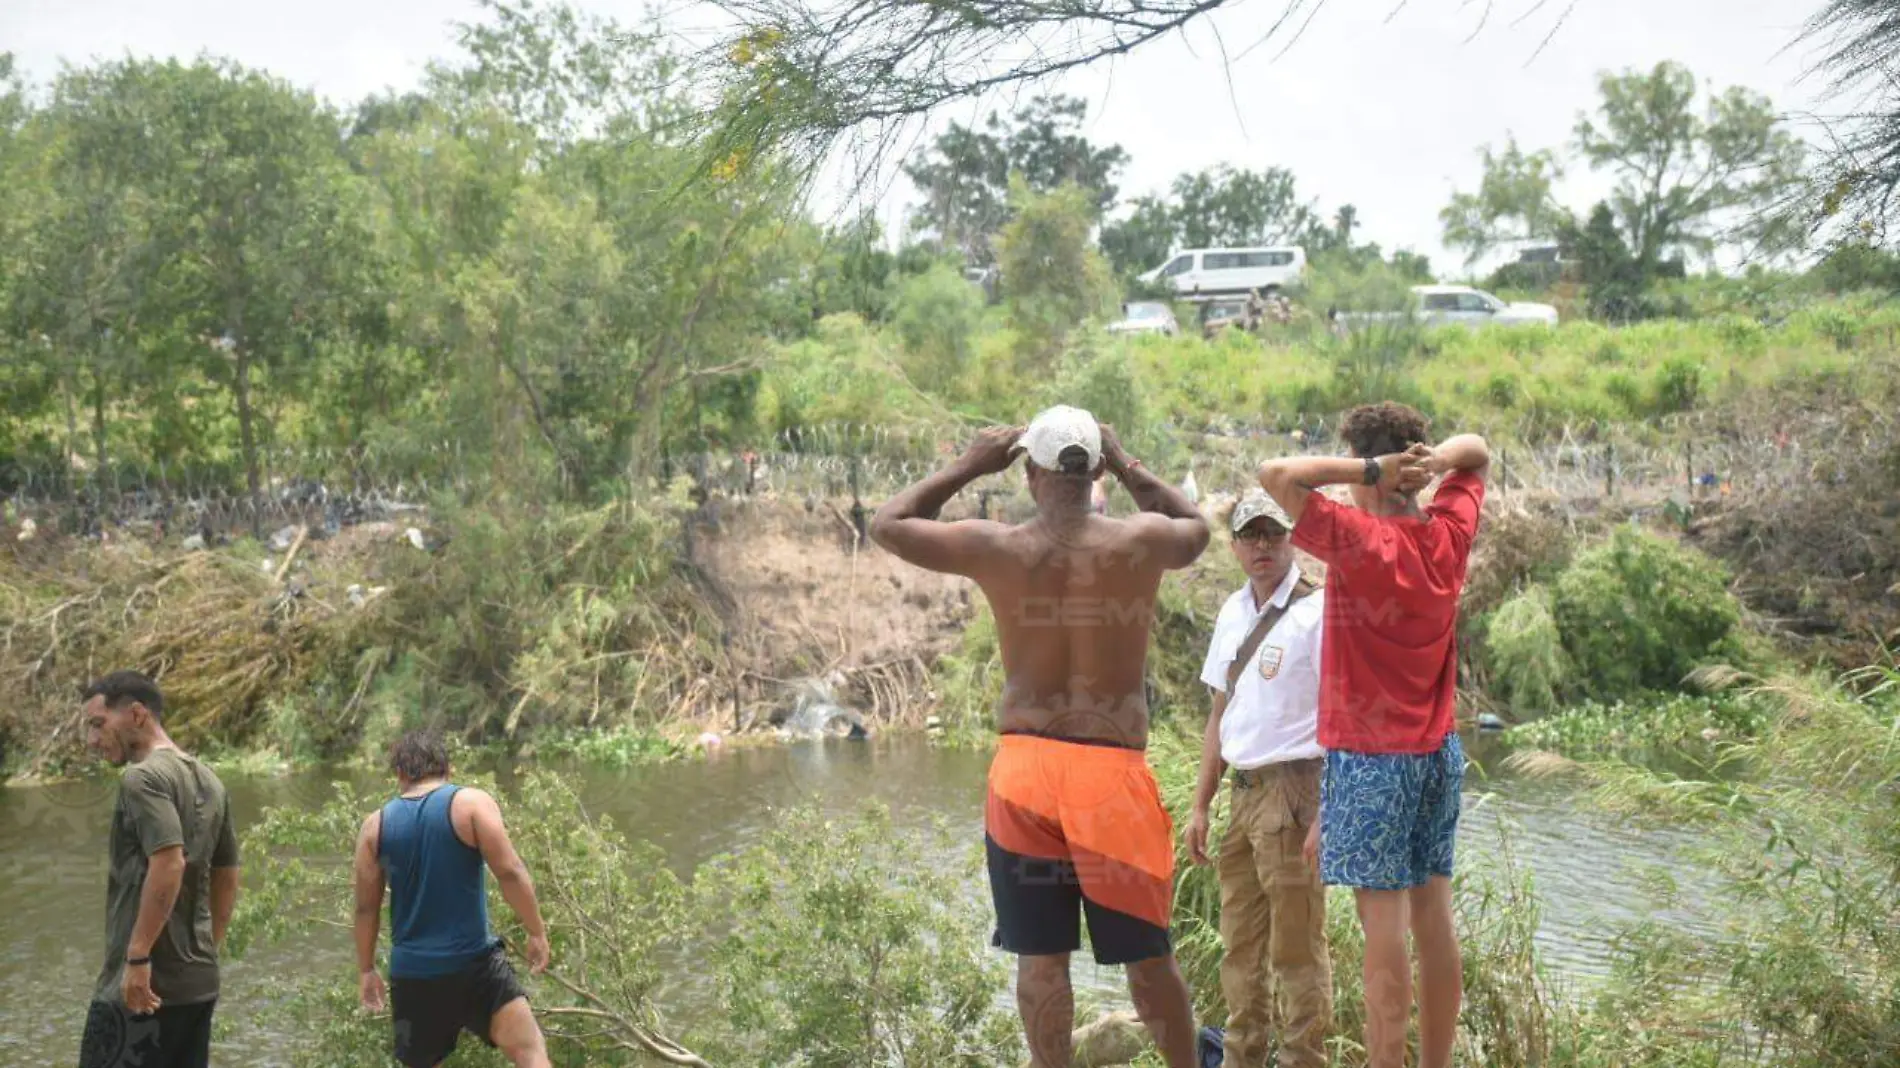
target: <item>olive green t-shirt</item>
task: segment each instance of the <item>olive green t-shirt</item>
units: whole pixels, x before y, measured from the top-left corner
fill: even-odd
[[[153,991],[166,1006],[198,1004],[218,997],[219,967],[213,936],[210,894],[212,868],[236,867],[239,855],[226,792],[217,775],[194,758],[175,749],[160,748],[125,769],[110,833],[106,928],[107,953],[94,995],[96,1000],[120,1001],[123,964],[136,923],[150,855],[167,846],[183,846],[186,864],[175,905],[151,950]]]

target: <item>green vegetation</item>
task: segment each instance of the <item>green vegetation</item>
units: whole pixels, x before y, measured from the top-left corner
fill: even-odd
[[[1045,16],[1022,4],[943,23],[939,4],[874,0],[852,21],[815,24],[795,0],[755,4],[705,80],[654,26],[622,27],[567,9],[492,0],[415,92],[333,106],[270,75],[218,60],[97,62],[29,89],[0,54],[0,589],[0,747],[7,771],[68,771],[78,754],[73,685],[105,664],[162,669],[179,738],[242,771],[375,754],[402,729],[431,723],[490,753],[626,764],[681,755],[680,737],[736,704],[729,597],[689,547],[718,503],[674,465],[846,426],[825,448],[861,460],[930,464],[976,422],[1018,422],[1055,400],[1089,406],[1156,470],[1239,482],[1262,453],[1331,445],[1324,428],[1343,407],[1388,397],[1419,404],[1443,431],[1481,429],[1498,445],[1498,485],[1463,606],[1465,709],[1508,712],[1520,771],[1578,776],[1611,811],[1698,828],[1736,909],[1729,933],[1698,942],[1655,923],[1621,933],[1609,983],[1576,1001],[1554,992],[1534,953],[1535,897],[1509,859],[1462,873],[1456,899],[1468,949],[1460,1057],[1500,1068],[1711,1068],[1737,1062],[1832,1068],[1899,1062],[1900,679],[1891,667],[1818,682],[1785,665],[1856,662],[1900,634],[1899,474],[1900,256],[1873,222],[1894,189],[1890,165],[1811,175],[1769,101],[1737,89],[1710,95],[1680,66],[1602,75],[1600,107],[1576,124],[1576,161],[1613,179],[1610,198],[1581,211],[1555,202],[1556,151],[1485,150],[1482,182],[1441,214],[1448,242],[1477,254],[1521,238],[1556,242],[1558,263],[1509,265],[1491,286],[1560,306],[1562,327],[1426,331],[1403,325],[1334,334],[1323,311],[1401,308],[1430,265],[1366,240],[1352,205],[1322,209],[1283,167],[1184,174],[1117,217],[1122,148],[1088,141],[1081,102],[1047,95],[978,127],[954,124],[905,168],[926,201],[894,250],[869,215],[822,226],[800,208],[812,150],[862,118],[915,116],[971,87],[970,57]],[[999,959],[985,950],[973,855],[895,833],[888,815],[795,813],[760,843],[691,874],[586,813],[558,774],[530,769],[508,810],[552,923],[557,967],[534,991],[561,1064],[632,1064],[689,1047],[724,1065],[997,1065],[1020,1056]],[[1116,292],[1180,244],[1302,242],[1313,262],[1290,323],[1204,342],[1184,305],[1180,338],[1113,336]],[[275,809],[253,829],[234,951],[349,910],[344,856],[370,795]],[[361,527],[296,553],[249,536],[207,552],[182,552],[178,484],[259,504],[299,474],[340,485],[426,487],[426,533]],[[1186,805],[1206,697],[1197,672],[1212,612],[1237,579],[1218,548],[1162,592],[1152,666],[1153,760],[1178,818]],[[273,978],[308,1064],[343,1068],[383,1057],[388,1023],[357,1014],[347,975]],[[980,609],[931,677],[949,740],[986,739],[1001,679],[994,621]],[[1181,858],[1176,931],[1198,1005],[1218,1018],[1218,904],[1212,873]],[[1845,232],[1812,271],[1693,275],[1693,261],[1738,236],[1784,250],[1817,222]],[[1830,62],[1851,82],[1890,52],[1891,21],[1864,0],[1833,0],[1814,26],[1844,35]],[[1358,1068],[1357,929],[1344,894],[1329,914],[1338,982],[1337,1066]],[[1124,51],[1116,3],[1074,14],[1110,26],[985,85],[1031,80],[1076,48]],[[1617,448],[1666,456],[1667,477],[1616,492]],[[1896,124],[1876,115],[1842,156],[1892,162]],[[1719,485],[1692,490],[1698,449],[1773,442],[1775,451],[1731,451]],[[1579,472],[1591,455],[1610,473],[1586,503],[1537,479]],[[171,529],[117,524],[119,491],[136,485]],[[686,970],[709,979],[720,1015],[675,1014]],[[1210,5],[1146,5],[1165,31]],[[1751,463],[1772,492],[1734,492],[1726,479]],[[1511,453],[1542,450],[1548,471],[1516,471]],[[712,109],[683,86],[716,85]]]
[[[504,742],[545,729],[553,745],[600,755],[666,751],[650,738],[656,727],[678,718],[698,723],[713,696],[695,683],[717,656],[721,623],[691,571],[676,562],[686,501],[649,507],[622,501],[590,509],[441,508],[436,521],[455,534],[433,551],[418,550],[391,531],[378,540],[310,549],[309,596],[283,588],[257,566],[266,549],[241,544],[226,552],[168,553],[134,545],[37,557],[0,553],[0,597],[14,642],[0,657],[9,676],[23,679],[5,726],[36,745],[22,754],[24,769],[49,773],[78,756],[77,739],[57,728],[72,715],[70,679],[101,663],[167,664],[168,726],[189,745],[270,750],[299,763],[379,754],[403,730],[426,724],[457,732],[469,742]]]
[[[693,883],[703,914],[725,911],[715,925],[723,929],[709,955],[727,1017],[713,1025],[710,1047],[724,1064],[844,1066],[875,1064],[914,1066],[1008,1064],[1021,1057],[1020,1028],[1012,1013],[999,1007],[1007,964],[988,948],[988,915],[971,890],[981,854],[962,834],[895,835],[887,813],[874,808],[840,820],[803,809],[742,855],[701,869]],[[934,866],[925,848],[947,849],[954,840],[960,864]]]
[[[1718,563],[1660,538],[1619,530],[1604,544],[1579,554],[1556,580],[1550,615],[1574,664],[1585,696],[1614,698],[1649,690],[1674,690],[1713,653],[1720,652],[1739,618],[1738,606],[1726,587],[1726,576]]]
[[[1667,761],[1687,757],[1709,763],[1722,745],[1755,736],[1768,722],[1768,712],[1759,698],[1743,693],[1722,692],[1713,694],[1646,695],[1631,702],[1579,702],[1545,718],[1516,727],[1509,736],[1513,745],[1577,756],[1628,756]]]
[[[1721,881],[1720,900],[1734,899],[1727,932],[1698,942],[1665,923],[1640,923],[1616,933],[1610,975],[1584,992],[1564,991],[1537,963],[1535,894],[1509,853],[1465,865],[1453,889],[1467,957],[1458,1056],[1497,1068],[1595,1068],[1768,1063],[1817,1068],[1886,1063],[1900,1050],[1900,1019],[1894,1015],[1897,954],[1887,931],[1897,900],[1891,873],[1900,856],[1892,792],[1900,754],[1884,741],[1900,730],[1900,675],[1888,668],[1840,681],[1786,678],[1694,703],[1685,698],[1664,707],[1648,741],[1670,751],[1698,750],[1708,759],[1663,772],[1602,751],[1571,760],[1521,752],[1512,762],[1532,772],[1580,777],[1612,813],[1698,830],[1701,860]],[[651,845],[629,842],[583,809],[555,774],[533,771],[508,803],[519,846],[537,878],[554,941],[554,970],[532,987],[559,1064],[643,1064],[632,1048],[676,1042],[715,1063],[922,1066],[1015,1063],[1021,1050],[1003,994],[1003,960],[985,949],[978,857],[937,834],[894,834],[888,814],[793,812],[765,839],[682,880],[667,871]],[[291,931],[290,916],[347,915],[347,872],[333,863],[375,796],[341,797],[318,810],[278,808],[244,842],[253,867],[232,939],[238,951]],[[285,1009],[310,1040],[313,1065],[356,1064],[385,1048],[387,1023],[356,1014],[348,974],[282,980]],[[1218,902],[1212,870],[1177,856],[1176,942],[1202,1018],[1220,1020]],[[1347,893],[1328,901],[1336,996],[1335,1067],[1359,1068],[1358,931]],[[1185,819],[1199,744],[1192,732],[1164,726],[1154,737],[1150,757],[1177,823]],[[690,958],[711,982],[726,1018],[700,1016],[704,995],[676,971]],[[1531,729],[1556,742],[1590,712],[1549,718]],[[1722,734],[1696,743],[1688,734],[1700,722],[1722,724]],[[519,939],[500,900],[492,902],[506,937]],[[1657,908],[1678,906],[1659,885]],[[1614,726],[1587,725],[1586,740]]]
[[[659,1049],[720,1065],[899,1066],[905,1068],[1010,1063],[1022,1046],[1013,1015],[998,1007],[1005,980],[1002,961],[987,949],[980,907],[964,891],[978,861],[960,835],[960,865],[933,868],[930,851],[949,849],[947,834],[893,836],[889,815],[873,805],[841,817],[806,809],[789,812],[767,837],[682,879],[669,870],[657,845],[627,838],[604,819],[588,815],[560,774],[535,769],[506,798],[511,836],[535,879],[552,946],[552,966],[539,980],[524,973],[557,1065],[637,1065]],[[351,915],[348,852],[356,827],[383,794],[341,793],[319,808],[278,807],[244,834],[247,880],[228,945],[240,957],[253,946],[308,929],[309,918]],[[363,1065],[387,1056],[390,1024],[357,1009],[354,975],[346,969],[268,980],[298,1029],[304,1063],[323,1068]],[[709,979],[720,1013],[678,1014],[679,994]],[[490,912],[502,937],[519,946],[523,933],[491,882]],[[485,1050],[467,1063],[503,1063]]]
[[[1482,647],[1487,671],[1494,682],[1495,696],[1522,717],[1545,716],[1557,710],[1573,681],[1579,681],[1572,661],[1564,648],[1547,589],[1534,585],[1503,604],[1488,618]]]
[[[1900,306],[1866,297],[1809,306],[1777,326],[1729,317],[1702,321],[1656,321],[1618,329],[1581,321],[1556,328],[1522,327],[1421,332],[1394,328],[1359,331],[1338,339],[1309,322],[1268,330],[1265,341],[1230,332],[1210,342],[1196,336],[1129,338],[1074,332],[1054,364],[1083,376],[1107,360],[1141,409],[1102,399],[1116,425],[1188,430],[1223,421],[1287,431],[1377,396],[1410,399],[1446,428],[1482,428],[1505,444],[1549,442],[1567,431],[1597,436],[1614,427],[1657,443],[1669,441],[1668,418],[1718,411],[1780,391],[1802,392],[1824,382],[1843,392],[1878,392],[1900,364]],[[1039,361],[1016,368],[1013,355],[1040,328],[1033,319],[1018,327],[992,316],[972,330],[973,314],[942,297],[943,281],[908,285],[894,302],[895,339],[874,326],[821,324],[819,338],[776,349],[765,371],[766,396],[812,393],[812,376],[823,372],[828,405],[799,411],[806,418],[864,419],[885,426],[916,425],[933,411],[920,389],[925,382],[944,409],[1001,421],[1021,421],[1077,383]],[[1372,294],[1395,285],[1328,273],[1315,276],[1311,289]]]
[[[1665,827],[1693,826],[1705,843],[1697,858],[1722,876],[1722,900],[1734,901],[1727,930],[1717,938],[1694,939],[1658,920],[1624,932],[1613,983],[1593,1005],[1592,1048],[1609,1063],[1652,1067],[1765,1062],[1797,1068],[1841,1068],[1892,1062],[1900,1053],[1900,960],[1890,921],[1900,905],[1900,840],[1893,785],[1900,777],[1900,674],[1890,665],[1856,672],[1837,683],[1784,677],[1755,688],[1714,716],[1726,720],[1738,710],[1762,727],[1756,735],[1734,734],[1711,743],[1719,758],[1696,770],[1659,770],[1615,756],[1591,757],[1582,764],[1532,753],[1514,759],[1524,767],[1582,778],[1608,810]],[[1666,887],[1657,907],[1673,905]]]

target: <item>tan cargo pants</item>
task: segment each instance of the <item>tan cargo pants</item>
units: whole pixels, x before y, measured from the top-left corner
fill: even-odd
[[[1221,889],[1222,989],[1228,1008],[1224,1064],[1237,1068],[1263,1068],[1267,1063],[1275,1026],[1280,1028],[1280,1068],[1319,1068],[1328,1062],[1324,1043],[1332,1023],[1331,969],[1325,930],[1325,891],[1314,868],[1301,856],[1304,840],[1318,813],[1321,762],[1309,761],[1234,772],[1230,820],[1219,848],[1218,870]],[[1270,988],[1278,987],[1277,1014]]]

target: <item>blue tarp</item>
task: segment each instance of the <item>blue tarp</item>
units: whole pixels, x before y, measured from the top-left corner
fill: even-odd
[[[1220,1068],[1224,1059],[1224,1029],[1212,1027],[1203,1027],[1199,1034],[1197,1053],[1200,1068]]]

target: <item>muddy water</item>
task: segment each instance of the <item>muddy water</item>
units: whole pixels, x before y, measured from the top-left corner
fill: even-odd
[[[942,814],[967,823],[972,837],[980,834],[985,753],[944,751],[913,737],[860,742],[834,741],[725,752],[714,758],[624,771],[577,770],[574,777],[590,810],[609,816],[631,836],[655,843],[682,876],[713,855],[746,846],[771,826],[774,811],[806,800],[842,811],[869,797],[887,804],[898,826],[922,827]],[[102,944],[106,828],[113,800],[110,781],[35,789],[0,790],[0,1066],[72,1064]],[[1540,940],[1545,960],[1559,976],[1586,983],[1606,967],[1608,937],[1619,921],[1648,913],[1641,891],[1645,870],[1658,864],[1679,871],[1682,840],[1630,831],[1580,812],[1574,798],[1540,783],[1486,778],[1475,772],[1468,778],[1462,856],[1495,852],[1504,840],[1534,878],[1542,906]],[[248,977],[327,967],[347,976],[352,966],[346,929],[335,926],[260,950],[227,967],[215,1064],[290,1065],[286,1036],[274,1030],[270,1011],[244,995]],[[227,776],[237,820],[247,824],[268,804],[303,803],[320,793],[327,776],[312,774],[262,781]],[[1077,959],[1076,981],[1107,991],[1120,990],[1120,975]],[[972,894],[983,894],[981,872],[971,870]],[[1685,914],[1673,919],[1695,928],[1704,918]],[[695,992],[676,989],[673,997],[691,1002]],[[1473,758],[1485,761],[1485,746],[1473,745]],[[962,864],[968,853],[942,862]],[[1696,880],[1682,880],[1692,896]],[[690,1014],[689,1004],[668,1007]]]

